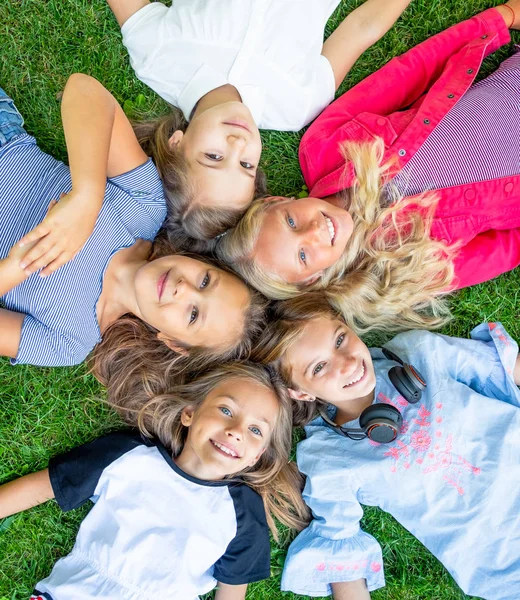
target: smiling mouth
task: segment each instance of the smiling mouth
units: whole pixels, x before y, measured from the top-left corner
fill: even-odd
[[[211,444],[219,451],[227,457],[235,459],[240,458],[238,454],[232,449],[220,443],[210,439]]]
[[[161,298],[163,294],[170,271],[169,269],[167,272],[162,275],[159,279],[157,283],[157,291],[159,300],[161,300]]]
[[[366,370],[364,360],[361,365],[361,370],[358,370],[356,374],[355,372],[353,379],[352,377],[351,381],[344,385],[343,388],[345,388],[353,386],[360,382],[364,377],[366,372]]]
[[[330,237],[331,245],[334,245],[334,243],[336,236],[336,228],[335,224],[330,217],[329,217],[323,213],[322,213],[325,219],[327,225],[328,231]]]
[[[224,124],[229,126],[241,128],[249,133],[251,133],[251,132],[249,128],[244,121],[232,121],[230,122],[224,122]]]

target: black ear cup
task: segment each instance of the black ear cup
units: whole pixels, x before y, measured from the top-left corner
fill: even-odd
[[[410,403],[415,404],[421,399],[422,393],[426,388],[426,383],[424,378],[419,371],[412,366],[404,362],[396,355],[384,347],[382,350],[385,356],[391,360],[400,363],[401,366],[395,366],[390,369],[389,374],[389,379],[400,394]]]
[[[388,404],[379,403],[370,406],[364,410],[359,419],[360,428],[365,431],[367,437],[376,442],[381,443],[387,443],[392,441],[399,435],[403,420],[400,412],[394,407]]]

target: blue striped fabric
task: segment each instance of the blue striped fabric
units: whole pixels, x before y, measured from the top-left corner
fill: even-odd
[[[25,363],[43,366],[63,366],[81,363],[100,339],[100,332],[96,316],[96,305],[101,292],[103,275],[110,258],[120,249],[131,246],[138,238],[153,240],[166,215],[166,204],[160,178],[152,161],[148,161],[130,172],[108,180],[103,204],[93,233],[83,248],[73,260],[45,279],[35,274],[0,299],[5,308],[26,314],[23,326],[18,355],[12,363]],[[70,168],[40,150],[32,136],[23,135],[0,147],[0,258],[5,258],[12,245],[44,219],[50,200],[59,198],[61,193],[71,191]]]
[[[496,179],[520,174],[520,51],[516,53],[501,64],[498,70],[470,88],[453,108],[434,129],[425,142],[398,175],[392,181],[404,196],[411,196],[425,191]]]

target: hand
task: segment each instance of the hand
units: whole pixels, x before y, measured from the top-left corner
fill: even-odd
[[[20,261],[20,266],[28,276],[38,270],[43,268],[40,274],[43,277],[47,276],[75,257],[91,235],[99,212],[91,207],[95,204],[86,192],[81,194],[72,190],[69,194],[62,194],[59,202],[54,201],[50,203],[47,215],[41,223],[19,241],[16,247],[20,248],[33,243],[33,247],[29,249]]]
[[[502,15],[506,23],[510,29],[520,30],[520,0],[510,0],[503,5],[496,6],[496,8]],[[513,12],[514,14],[514,21],[513,18]],[[505,8],[503,7],[511,7],[509,8]]]

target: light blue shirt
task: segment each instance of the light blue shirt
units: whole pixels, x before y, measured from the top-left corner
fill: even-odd
[[[377,378],[375,397],[377,402],[387,402],[397,407],[403,415],[403,431],[393,443],[379,444],[367,440],[354,441],[339,435],[319,417],[306,427],[307,438],[297,446],[298,467],[308,477],[303,496],[313,512],[314,521],[291,543],[282,579],[282,589],[310,596],[331,595],[331,582],[345,582],[365,578],[370,592],[385,585],[380,543],[360,528],[361,504],[379,507],[390,514],[424,544],[445,566],[465,593],[491,600],[518,600],[520,593],[520,394],[512,376],[519,348],[499,323],[481,324],[471,332],[471,340],[459,339],[422,331],[412,331],[396,336],[387,346],[405,361],[414,365],[427,380],[427,388],[418,404],[408,404],[389,381],[387,374],[393,362],[385,358],[380,349],[371,350]],[[358,427],[358,420],[348,425]]]

